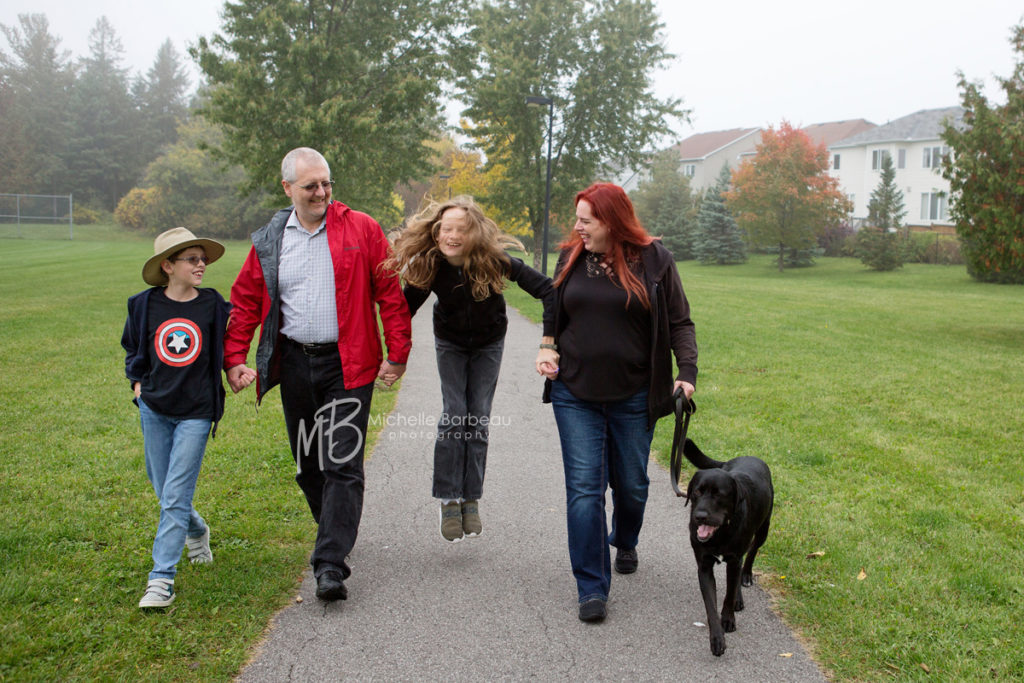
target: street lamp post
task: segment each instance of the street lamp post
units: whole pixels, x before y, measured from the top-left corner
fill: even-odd
[[[546,186],[545,201],[545,207],[542,242],[542,253],[541,272],[547,276],[547,261],[551,182],[551,160],[553,117],[553,98],[538,96],[526,96],[526,104],[545,105],[549,107],[549,123],[548,130]]]
[[[446,181],[448,191],[448,199],[451,199],[451,188],[450,183],[447,182],[452,176],[449,174],[439,174],[439,179]]]

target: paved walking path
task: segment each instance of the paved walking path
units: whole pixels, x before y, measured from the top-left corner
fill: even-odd
[[[359,538],[350,558],[349,599],[325,605],[314,598],[315,582],[309,572],[301,588],[302,601],[279,612],[255,658],[241,673],[240,681],[419,680],[477,681],[534,679],[544,681],[647,680],[716,681],[825,681],[796,639],[769,609],[767,596],[758,588],[745,590],[746,609],[737,615],[738,631],[727,635],[728,650],[719,659],[710,654],[706,621],[686,530],[687,510],[673,494],[666,471],[652,459],[650,498],[639,547],[640,569],[630,577],[613,574],[607,621],[588,625],[577,620],[576,588],[570,570],[566,538],[564,482],[556,429],[550,406],[540,403],[542,381],[532,368],[541,329],[512,311],[503,364],[493,408],[487,478],[480,509],[485,531],[480,537],[452,544],[439,537],[438,502],[430,497],[434,426],[442,408],[428,305],[414,319],[414,348],[396,405],[366,465],[366,496]],[[719,571],[719,596],[723,594],[724,573]]]

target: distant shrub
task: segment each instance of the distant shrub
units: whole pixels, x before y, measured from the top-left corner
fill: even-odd
[[[155,207],[158,200],[159,191],[156,187],[142,188],[136,187],[129,191],[121,200],[116,207],[114,215],[118,223],[127,228],[141,231],[157,233],[152,230]]]
[[[94,224],[100,222],[102,218],[102,212],[84,206],[74,206],[72,210],[72,222],[79,225]]]
[[[856,232],[848,222],[843,222],[828,227],[818,236],[818,244],[824,256],[831,257],[847,257],[854,255],[854,239]]]
[[[911,233],[905,244],[905,250],[906,262],[948,265],[963,265],[965,262],[959,238],[954,235],[945,235],[937,233],[919,233]]]

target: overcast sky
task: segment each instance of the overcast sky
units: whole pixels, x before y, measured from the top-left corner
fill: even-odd
[[[657,0],[665,26],[666,44],[678,58],[671,69],[657,74],[657,91],[663,96],[679,96],[692,111],[692,123],[679,126],[679,136],[730,128],[776,125],[785,118],[797,126],[862,117],[878,124],[921,110],[959,104],[955,72],[960,68],[971,80],[983,80],[990,99],[1001,97],[992,75],[1009,76],[1015,59],[1009,42],[1010,28],[1024,19],[1022,0],[862,0],[856,3],[834,3],[820,0],[718,1]],[[180,0],[164,3],[116,0],[2,0],[0,23],[16,26],[18,13],[46,13],[53,33],[61,38],[62,46],[76,57],[88,54],[88,33],[100,15],[107,15],[125,47],[125,65],[142,74],[151,66],[158,46],[169,37],[186,60],[186,47],[200,35],[209,35],[220,29],[219,3],[212,0]],[[9,53],[9,45],[0,37],[0,49]]]

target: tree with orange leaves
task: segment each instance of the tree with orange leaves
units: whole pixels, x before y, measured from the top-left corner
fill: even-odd
[[[764,131],[754,158],[743,161],[732,177],[733,190],[725,194],[727,204],[751,242],[756,246],[779,248],[778,269],[784,270],[786,253],[812,249],[815,244],[817,235],[830,225],[842,220],[851,210],[851,205],[839,188],[838,180],[828,175],[828,154],[824,144],[815,146],[806,133],[783,121],[778,130],[770,127]]]

